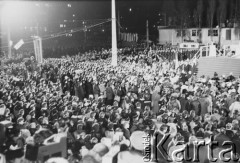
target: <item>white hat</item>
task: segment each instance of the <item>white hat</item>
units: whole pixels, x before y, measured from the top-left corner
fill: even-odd
[[[93,97],[92,93],[90,96],[89,94],[89,98],[93,98]]]
[[[109,152],[108,146],[104,145],[106,144],[100,143],[96,143],[98,144],[95,144],[92,150],[97,153],[102,157]]]
[[[144,150],[144,146],[143,141],[144,143],[144,137],[147,137],[146,133],[142,131],[134,131],[131,136],[130,139],[130,140],[132,147],[136,148],[135,149],[140,151]]]
[[[136,163],[134,162],[140,163],[144,163],[144,161],[143,156],[142,156],[138,154],[133,153],[129,151],[122,151],[124,152],[120,152],[118,155],[118,163]]]

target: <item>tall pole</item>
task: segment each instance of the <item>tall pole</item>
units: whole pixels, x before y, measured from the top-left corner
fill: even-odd
[[[147,45],[147,49],[149,46],[149,33],[148,20],[146,22],[146,37]]]
[[[238,0],[236,0],[235,9],[234,23],[234,27],[235,27],[237,20],[236,22],[237,18],[237,10],[238,4]]]
[[[12,46],[11,43],[11,37],[9,24],[8,23],[7,31],[8,45],[8,58],[11,58],[12,56],[11,49],[12,51],[11,46]]]
[[[5,56],[1,56],[3,54],[2,43],[2,39],[3,35],[2,37],[3,33],[2,34],[0,30],[0,32],[0,57],[4,57]],[[3,5],[0,5],[0,11],[3,11],[1,9],[3,8],[1,6]],[[0,17],[1,19],[0,23],[2,24],[2,17]],[[1,16],[2,14],[2,12],[0,12]],[[1,61],[0,63],[1,65]]]
[[[164,16],[165,14],[165,26],[167,26],[167,16],[165,12]]]
[[[36,28],[37,32],[37,36],[39,36],[39,25],[37,21],[37,30]]]
[[[175,51],[175,69],[176,71],[179,65],[178,58],[178,53],[179,52]]]
[[[121,35],[120,30],[121,27],[120,22],[120,11],[118,9],[118,39],[120,42],[120,33]]]
[[[115,4],[115,0],[112,0],[112,66],[117,66],[117,39],[116,24],[116,13]]]
[[[84,33],[84,42],[86,45],[87,37],[87,28],[85,26]]]

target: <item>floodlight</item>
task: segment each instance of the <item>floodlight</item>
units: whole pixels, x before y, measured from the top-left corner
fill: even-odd
[[[32,4],[26,1],[5,1],[1,3],[3,3],[3,7],[1,12],[3,23],[7,23],[8,24],[20,21],[23,19],[21,18],[26,18],[33,10],[31,6],[29,5]]]

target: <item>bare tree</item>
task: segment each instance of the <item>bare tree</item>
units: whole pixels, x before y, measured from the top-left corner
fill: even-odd
[[[197,5],[196,14],[197,12],[198,22],[198,28],[201,28],[202,26],[202,21],[203,7],[203,0],[198,0]]]
[[[216,1],[214,0],[208,0],[208,13],[207,11],[208,15],[208,24],[211,29],[210,36],[211,34],[211,40],[212,42],[213,30],[212,31],[213,26],[214,18],[216,6]]]
[[[237,0],[228,0],[229,6],[228,4],[229,8],[229,16],[228,25],[227,23],[228,27],[233,27],[233,24],[235,20],[235,12],[236,14],[235,9],[236,9],[235,2]]]
[[[203,0],[198,0],[197,2],[197,6],[193,13],[194,23],[195,27],[199,27],[198,28],[197,34],[199,38],[198,42],[201,42],[201,32],[202,22],[203,6]]]
[[[174,25],[172,26],[176,25],[174,21],[175,18],[177,14],[176,8],[174,7],[176,7],[174,1],[172,0],[166,0],[168,1],[163,1],[162,5],[161,6],[161,10],[164,15],[165,13],[165,18],[167,18],[168,16],[169,19],[167,24],[170,26]]]
[[[189,18],[190,14],[189,9],[187,6],[187,1],[185,0],[181,1],[176,1],[177,3],[177,17],[178,21],[177,21],[178,23],[177,24],[179,28],[177,31],[178,31],[178,36],[181,35],[182,42],[183,42],[183,38],[187,35],[186,34],[185,28],[189,27]]]
[[[224,23],[226,19],[227,13],[227,0],[218,0],[217,16],[217,19],[219,27],[219,46],[221,46],[221,35],[222,23]]]
[[[236,11],[235,16],[236,14],[235,18],[236,18],[235,22],[239,24],[240,22],[240,4],[239,0],[236,0],[236,4],[235,13]]]
[[[221,27],[221,24],[225,22],[227,14],[227,0],[218,0],[217,16],[217,18],[219,27],[220,25]]]
[[[196,8],[193,12],[193,16],[194,20],[193,19],[194,23],[194,27],[198,27],[199,23],[198,22],[198,17],[197,10]]]
[[[236,0],[236,8],[235,6],[236,11],[235,16],[236,14],[235,19],[235,23],[237,23],[236,29],[234,30],[234,34],[238,36],[240,36],[239,33],[240,35],[240,4],[239,0]],[[238,37],[239,38],[240,40],[240,37]]]

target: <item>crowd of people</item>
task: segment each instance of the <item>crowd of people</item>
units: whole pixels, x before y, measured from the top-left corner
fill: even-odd
[[[44,140],[57,133],[65,133],[68,139],[67,143],[68,155],[65,159],[70,163],[82,162],[101,163],[116,163],[143,162],[146,155],[143,137],[153,136],[156,132],[160,136],[170,134],[170,140],[167,146],[167,152],[173,151],[175,141],[183,141],[186,145],[191,138],[209,138],[214,135],[216,139],[232,140],[237,144],[240,134],[239,119],[240,111],[240,79],[231,74],[227,76],[220,76],[216,73],[211,77],[207,76],[197,77],[196,72],[196,61],[185,58],[176,65],[173,59],[166,59],[161,50],[154,49],[138,51],[129,48],[118,50],[118,67],[111,66],[111,50],[92,51],[74,56],[67,56],[60,58],[53,58],[45,59],[44,63],[38,64],[32,56],[31,60],[8,64],[1,70],[0,79],[0,121],[9,121],[13,123],[5,131],[5,137],[0,147],[1,155],[9,162],[24,158],[33,162],[37,159],[37,149],[44,145]],[[158,161],[165,162],[163,153],[156,151],[156,157]],[[27,148],[31,148],[30,153],[26,154]],[[234,151],[239,153],[240,149]]]

